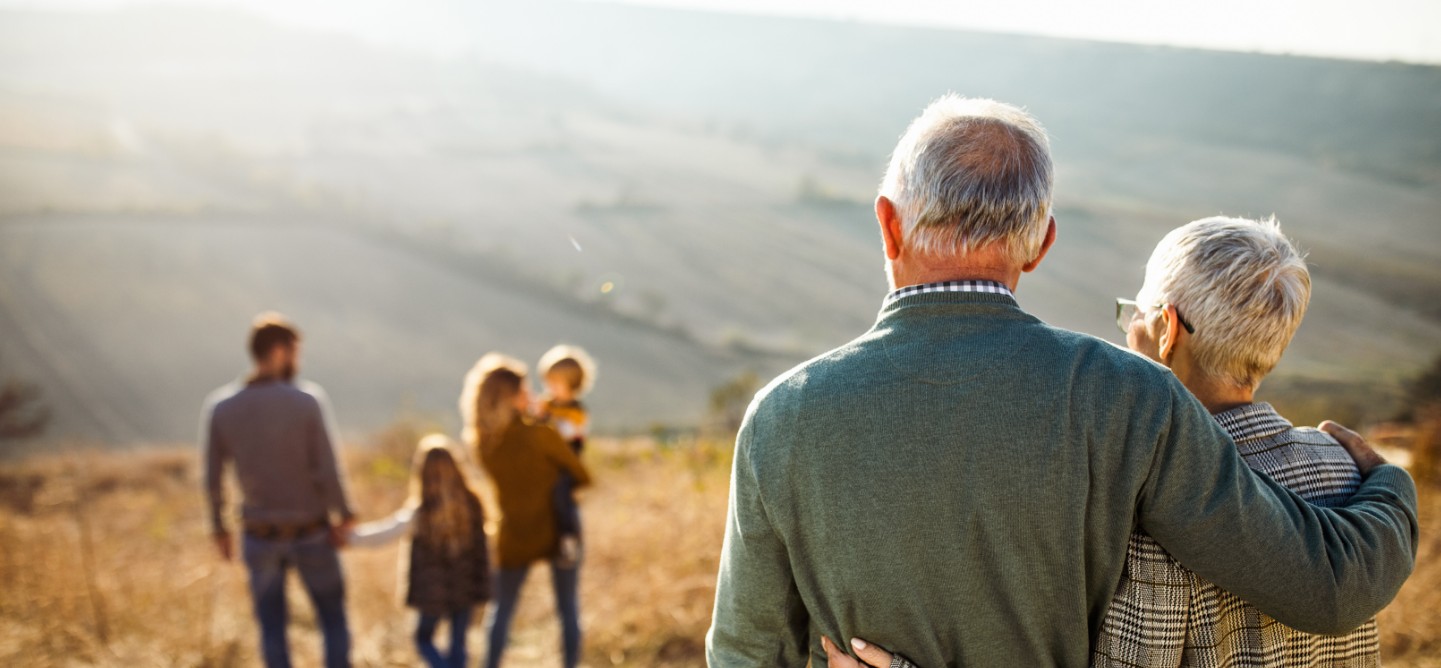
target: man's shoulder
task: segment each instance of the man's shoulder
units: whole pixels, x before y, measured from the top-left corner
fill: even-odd
[[[1043,337],[1053,349],[1058,360],[1067,363],[1074,378],[1080,382],[1106,383],[1124,382],[1156,387],[1179,386],[1179,382],[1167,367],[1127,348],[1095,336],[1049,325],[1042,325],[1044,329]]]
[[[880,335],[874,330],[847,343],[817,355],[782,372],[757,391],[746,412],[744,424],[769,422],[781,416],[797,414],[804,402],[825,402],[827,398],[847,397],[856,395],[861,385],[884,365],[884,353],[876,347]]]
[[[329,402],[328,393],[318,384],[309,380],[299,379],[287,385],[295,391],[315,402],[321,404],[325,404]]]
[[[1025,337],[1025,355],[1045,364],[1052,373],[1070,375],[1073,382],[1103,386],[1112,386],[1119,383],[1156,389],[1180,384],[1164,365],[1101,338],[1036,321],[1025,325],[1030,331]],[[863,336],[811,358],[778,375],[757,393],[755,402],[784,402],[804,391],[808,393],[825,392],[828,387],[843,392],[851,391],[851,381],[874,372],[876,366],[885,359],[880,345],[886,333],[873,331]]]
[[[272,406],[277,399],[284,403],[318,408],[327,401],[326,393],[319,385],[307,381],[299,380],[292,382],[271,382],[249,383],[242,381],[231,382],[213,391],[207,399],[207,404],[213,412],[222,412],[236,406],[259,402]]]
[[[213,408],[230,399],[243,390],[245,386],[243,382],[237,380],[231,381],[211,391],[205,398],[204,405],[208,408]]]
[[[782,401],[808,385],[817,377],[825,378],[835,374],[846,375],[847,367],[861,359],[863,337],[820,354],[796,365],[778,375],[757,392],[754,403],[760,403],[767,400]]]
[[[1068,329],[1043,322],[1035,324],[1036,332],[1046,344],[1058,349],[1078,356],[1087,355],[1116,360],[1117,364],[1127,364],[1134,360],[1144,364],[1155,364],[1121,345],[1091,334]]]

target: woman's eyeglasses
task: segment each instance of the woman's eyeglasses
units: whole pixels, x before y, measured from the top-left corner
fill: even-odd
[[[1143,309],[1133,300],[1122,298],[1116,298],[1116,325],[1121,332],[1127,333],[1130,324]],[[1178,321],[1189,334],[1195,334],[1195,329],[1180,313],[1178,308],[1176,312]],[[1158,304],[1151,308],[1164,308],[1165,304]]]

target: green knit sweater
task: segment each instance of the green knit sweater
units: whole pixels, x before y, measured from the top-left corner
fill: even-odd
[[[1386,465],[1373,470],[1347,508],[1316,508],[1246,465],[1225,433],[1167,369],[1099,339],[1049,326],[1022,311],[1008,295],[939,293],[907,296],[885,307],[870,332],[779,377],[755,397],[737,439],[724,547],[707,653],[710,666],[825,666],[820,635],[842,642],[855,635],[904,653],[921,666],[1087,666],[1091,644],[1122,573],[1128,537],[1139,526],[1188,567],[1294,628],[1323,633],[1344,631],[1371,617],[1393,597],[1414,564],[1416,530],[1415,487],[1403,469]]]

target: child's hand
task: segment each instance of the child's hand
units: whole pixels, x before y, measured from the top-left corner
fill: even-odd
[[[222,533],[214,534],[215,543],[222,560],[229,562],[234,559],[234,544],[229,533]]]
[[[346,519],[339,524],[331,527],[329,531],[329,541],[334,548],[339,549],[347,547],[354,533],[355,519]]]

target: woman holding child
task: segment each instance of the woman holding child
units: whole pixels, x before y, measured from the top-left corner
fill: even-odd
[[[549,561],[562,632],[565,667],[576,666],[581,649],[578,603],[578,562],[560,560],[560,532],[557,527],[555,491],[564,471],[575,488],[590,483],[590,475],[566,441],[551,426],[535,423],[527,415],[531,402],[524,363],[498,353],[490,353],[481,358],[467,376],[460,401],[466,443],[476,448],[482,466],[494,484],[501,515],[497,539],[495,608],[490,628],[486,668],[499,667],[521,587],[533,562]]]

